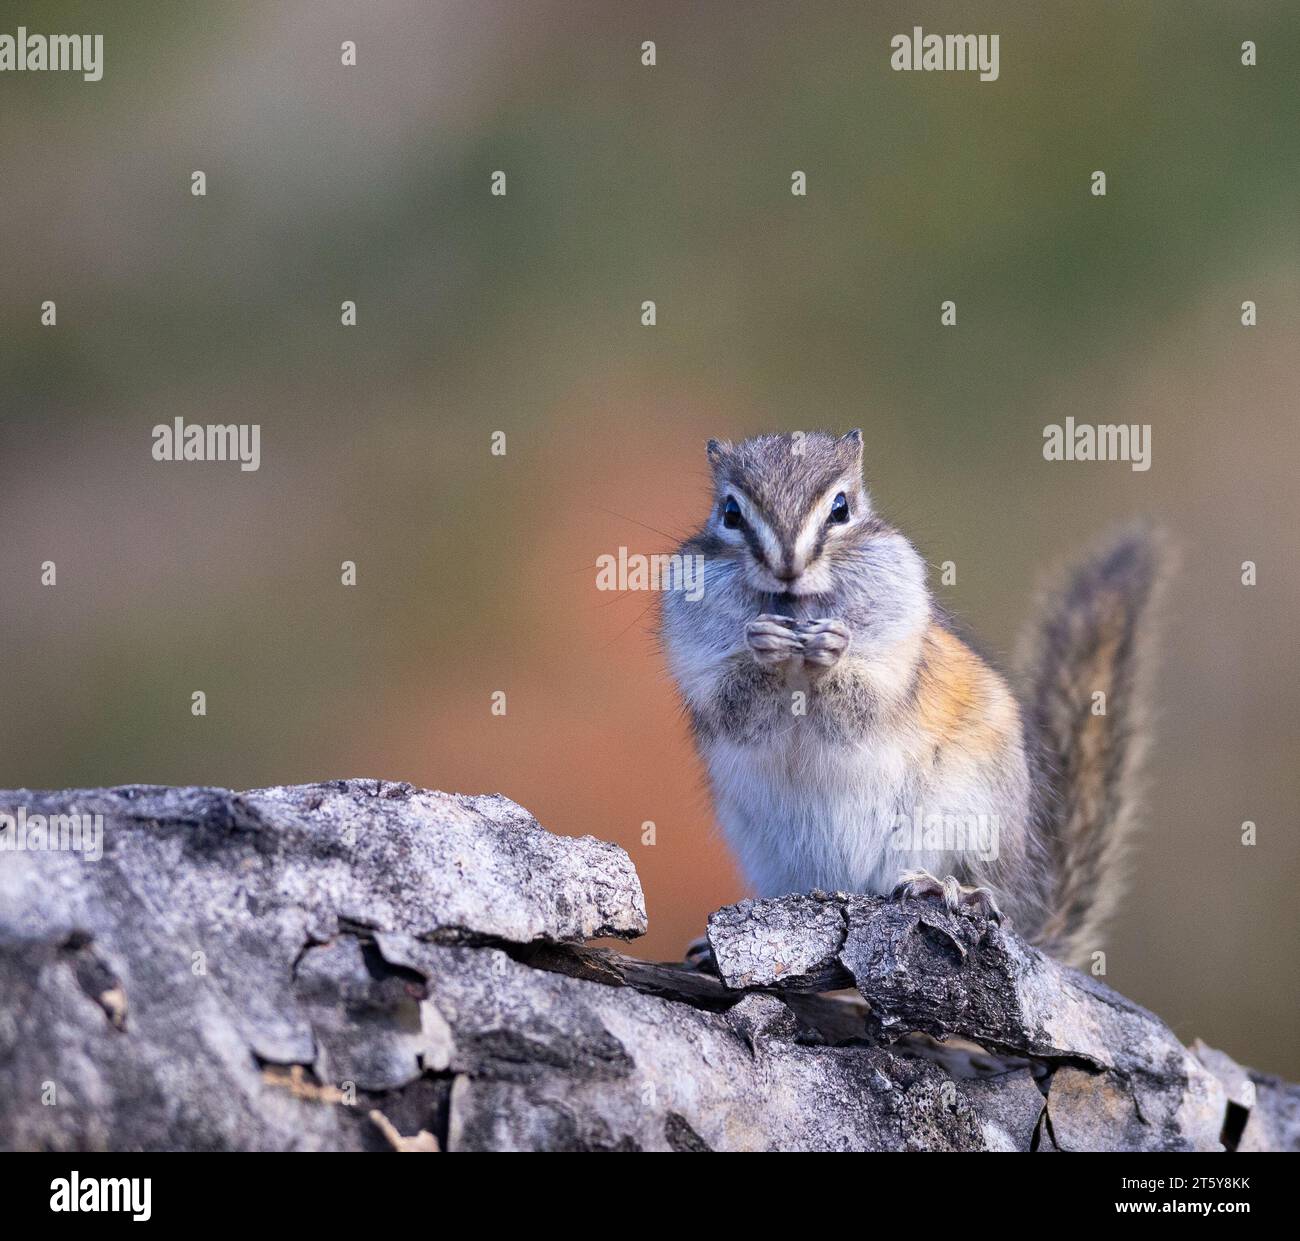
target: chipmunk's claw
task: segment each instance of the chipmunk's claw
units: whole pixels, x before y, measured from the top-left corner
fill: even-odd
[[[827,618],[800,623],[797,627],[797,632],[802,641],[802,652],[805,663],[823,671],[837,663],[847,650],[851,639],[851,631],[842,620]]]
[[[786,662],[800,654],[802,649],[802,640],[794,628],[795,622],[793,618],[765,613],[747,624],[745,633],[746,643],[755,659],[760,663],[769,665]]]
[[[955,914],[975,912],[994,922],[1002,923],[1003,915],[996,902],[993,892],[988,887],[973,887],[960,884],[953,875],[941,880],[924,870],[903,871],[892,895],[894,899],[910,898],[915,899],[929,896],[940,897],[948,909]]]

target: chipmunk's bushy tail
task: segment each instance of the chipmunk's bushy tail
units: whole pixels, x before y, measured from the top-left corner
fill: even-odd
[[[1099,947],[1100,930],[1116,904],[1122,881],[1118,869],[1136,816],[1137,781],[1146,741],[1149,613],[1162,578],[1163,540],[1150,528],[1127,529],[1045,594],[1026,642],[1022,666],[1027,674],[1028,724],[1040,744],[1039,809],[1045,852],[1043,919],[1033,939],[1061,960],[1082,964]]]

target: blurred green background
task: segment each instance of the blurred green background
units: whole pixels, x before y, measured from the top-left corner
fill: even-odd
[[[717,905],[740,895],[653,638],[648,596],[599,594],[591,565],[601,552],[665,550],[705,512],[704,439],[778,429],[863,426],[877,503],[959,580],[939,593],[999,653],[1010,652],[1038,575],[1126,516],[1154,514],[1184,549],[1165,615],[1145,831],[1110,949],[1108,980],[1170,1021],[1256,1066],[1300,1078],[1300,943],[1296,520],[1299,180],[1295,4],[346,3],[8,5],[2,28],[105,34],[105,76],[0,73],[0,482],[4,519],[0,553],[0,786],[74,786],[142,781],[250,786],[362,774],[515,797],[557,832],[597,834],[628,846],[644,878],[653,929],[636,951],[674,957]],[[1042,427],[1067,418],[1153,424],[1153,468],[1043,462]],[[174,419],[262,424],[262,469],[152,461],[151,427]],[[1001,78],[889,70],[889,38],[913,28],[1000,35]],[[939,326],[943,299],[958,303],[958,327]],[[1258,43],[1258,68],[1240,65],[1242,40]],[[339,325],[342,300],[357,301],[358,326]],[[1241,561],[1258,562],[1258,586],[1240,585]],[[1245,299],[1259,303],[1259,326],[1240,326]],[[1104,200],[1088,192],[1093,169],[1108,173]],[[340,585],[342,560],[357,561],[358,586]],[[58,586],[39,585],[43,560],[58,563]],[[789,193],[794,169],[808,173],[807,198]],[[207,718],[189,714],[194,689],[208,694]],[[193,169],[207,173],[207,197],[189,194]],[[1240,845],[1242,821],[1258,823],[1257,847]],[[657,302],[658,326],[640,326],[644,299]],[[39,325],[44,300],[57,302],[57,327]],[[357,67],[339,64],[345,39],[358,43]],[[489,713],[494,690],[508,692],[508,715]],[[504,199],[488,193],[496,169],[509,176]]]

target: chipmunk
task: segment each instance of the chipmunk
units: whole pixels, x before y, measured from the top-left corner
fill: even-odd
[[[708,442],[716,499],[705,526],[679,548],[679,555],[702,557],[705,590],[693,603],[677,591],[664,594],[661,628],[667,656],[708,771],[720,824],[757,896],[817,890],[942,898],[950,908],[1010,920],[1024,936],[1061,959],[1077,963],[1098,947],[1098,932],[1117,899],[1115,865],[1134,816],[1133,786],[1143,733],[1143,621],[1158,582],[1158,541],[1145,530],[1127,531],[1047,593],[1025,644],[1023,697],[959,635],[927,589],[925,562],[906,537],[877,515],[863,479],[861,431],[838,437],[821,433],[767,435],[737,443]],[[976,822],[988,828],[974,849],[956,833]]]

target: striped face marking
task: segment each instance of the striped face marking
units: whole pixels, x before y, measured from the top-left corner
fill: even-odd
[[[745,571],[748,584],[760,592],[799,596],[827,593],[833,585],[830,567],[821,556],[828,544],[841,537],[868,513],[851,475],[833,478],[818,490],[796,520],[781,520],[741,486],[731,485],[720,500],[713,522],[717,536],[729,545],[748,549]]]

